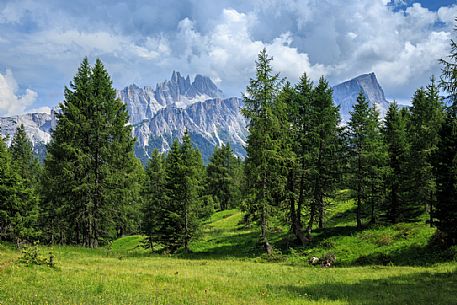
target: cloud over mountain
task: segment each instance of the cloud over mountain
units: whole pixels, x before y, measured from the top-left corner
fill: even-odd
[[[426,1],[353,0],[348,1],[326,0],[212,1],[208,0],[136,1],[98,1],[96,6],[86,0],[76,0],[69,3],[54,0],[44,1],[29,0],[19,1],[7,1],[0,2],[0,67],[8,65],[14,72],[21,87],[30,87],[39,93],[36,107],[56,105],[63,97],[63,86],[69,84],[83,56],[101,57],[112,76],[116,88],[128,83],[157,82],[167,77],[170,71],[177,69],[191,75],[197,71],[209,76],[229,95],[240,95],[253,73],[257,54],[264,46],[274,58],[273,67],[294,82],[305,71],[314,79],[326,74],[331,83],[338,83],[353,76],[375,71],[389,98],[408,100],[416,88],[427,83],[431,74],[440,74],[437,59],[447,55],[457,5],[450,5],[448,1],[434,1],[432,6]]]
[[[26,89],[24,95],[18,95],[18,86],[11,70],[7,70],[4,74],[0,73],[0,115],[6,115],[19,114],[24,112],[29,106],[33,104],[37,97],[37,94],[34,90]]]

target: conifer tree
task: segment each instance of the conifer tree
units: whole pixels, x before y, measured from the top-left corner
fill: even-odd
[[[186,131],[183,137],[181,146],[177,140],[175,140],[166,158],[165,166],[164,197],[163,202],[159,204],[159,220],[156,229],[155,238],[170,251],[174,252],[182,247],[185,251],[189,251],[189,243],[198,231],[200,220],[201,199],[203,192],[204,169],[200,152],[192,146],[191,140],[189,135]]]
[[[374,224],[377,222],[377,218],[380,208],[385,201],[386,194],[385,179],[388,172],[388,156],[387,147],[384,141],[379,113],[374,103],[370,109],[368,130],[367,137],[367,158],[369,166],[368,165],[367,194],[367,203],[369,203],[370,213],[370,223]]]
[[[406,112],[400,110],[397,103],[393,102],[389,107],[385,120],[384,136],[387,147],[389,159],[389,172],[387,178],[389,189],[389,197],[385,208],[388,221],[394,224],[408,219],[410,214],[407,207],[407,201],[408,191],[407,186],[408,172],[407,165],[409,148],[407,134],[408,118]]]
[[[211,195],[219,205],[220,210],[224,210],[233,207],[235,207],[240,199],[240,190],[239,169],[240,165],[239,160],[235,157],[229,144],[222,144],[221,147],[215,147],[213,154],[207,167],[207,193]]]
[[[32,142],[28,138],[24,126],[21,124],[17,129],[12,141],[10,148],[12,158],[13,166],[18,174],[32,187],[37,191],[38,191],[40,176],[42,170],[38,159],[33,153],[33,147]]]
[[[421,88],[417,90],[413,98],[411,110],[411,116],[409,132],[409,137],[411,144],[409,163],[409,183],[411,190],[408,203],[411,207],[413,219],[422,214],[427,208],[430,212],[433,208],[435,200],[435,181],[432,168],[433,157],[436,152],[439,139],[439,131],[443,122],[444,116],[444,107],[438,93],[438,89],[435,84],[435,80],[433,76],[431,82],[425,89]]]
[[[332,196],[339,178],[339,164],[338,155],[342,148],[341,138],[340,135],[341,131],[338,126],[340,121],[339,109],[333,104],[332,90],[325,78],[321,77],[313,92],[313,98],[311,99],[309,121],[309,129],[307,137],[309,140],[309,149],[308,153],[310,157],[309,162],[307,180],[311,191],[309,219],[307,228],[308,236],[311,233],[315,219],[317,218],[319,228],[324,228],[324,218],[326,197]]]
[[[25,240],[31,241],[37,238],[41,234],[37,227],[38,215],[38,197],[36,191],[30,186],[28,181],[22,178],[20,174],[15,171],[19,168],[14,166],[10,152],[8,150],[4,139],[0,136],[0,239],[14,242],[17,244]]]
[[[261,242],[264,249],[268,254],[272,254],[272,248],[268,241],[268,222],[269,214],[274,207],[274,195],[277,189],[281,187],[279,182],[280,178],[277,168],[279,153],[280,136],[278,132],[280,130],[278,119],[274,111],[274,104],[279,93],[281,85],[281,81],[278,74],[272,74],[271,62],[272,58],[268,57],[265,48],[259,53],[256,65],[256,77],[252,79],[246,89],[246,93],[244,97],[244,107],[241,111],[249,121],[249,135],[247,141],[247,155],[245,163],[245,170],[248,193],[249,210],[259,222],[261,230]]]
[[[367,200],[368,184],[368,169],[370,165],[368,160],[369,152],[368,142],[370,121],[370,110],[368,102],[364,96],[363,92],[359,92],[356,103],[354,106],[349,123],[351,148],[352,155],[351,162],[351,174],[352,172],[351,186],[355,194],[357,208],[356,212],[357,228],[361,228],[362,224],[362,210]]]
[[[282,189],[278,188],[277,199],[285,204],[284,207],[288,215],[284,218],[290,226],[290,230],[295,236],[298,242],[302,244],[308,241],[304,233],[301,218],[304,202],[304,168],[306,145],[303,141],[305,133],[304,129],[307,121],[306,115],[307,107],[309,101],[301,90],[304,81],[306,86],[309,81],[305,73],[300,82],[296,87],[292,87],[288,81],[283,87],[274,104],[275,113],[278,118],[279,126],[280,141],[278,142],[280,154],[277,159],[277,172],[285,182]]]
[[[452,245],[457,244],[457,43],[451,39],[451,52],[447,59],[443,59],[440,61],[442,65],[441,86],[448,94],[448,98],[451,104],[446,110],[445,120],[439,132],[440,138],[435,156],[435,163],[434,170],[436,178],[436,207],[433,214],[436,219],[436,225],[439,231],[443,233],[447,244]]]
[[[123,233],[126,229],[126,207],[138,203],[140,186],[139,165],[133,154],[134,140],[131,135],[131,128],[128,124],[128,116],[125,105],[117,97],[110,78],[101,61],[97,60],[95,66],[91,68],[86,57],[82,63],[69,88],[65,88],[65,101],[60,104],[61,112],[57,117],[58,122],[48,149],[48,153],[45,162],[45,171],[43,180],[45,201],[43,217],[46,221],[46,231],[50,241],[55,242],[81,244],[90,247],[96,247],[99,243]]]
[[[142,231],[147,237],[147,246],[153,250],[154,242],[161,240],[160,233],[160,228],[163,217],[163,211],[165,203],[165,160],[163,155],[155,148],[147,166],[143,191],[144,204],[143,207],[143,214]]]
[[[382,185],[383,171],[386,159],[386,151],[383,144],[379,124],[378,113],[374,105],[370,108],[367,100],[362,92],[360,92],[353,110],[349,124],[350,144],[350,150],[351,154],[350,161],[350,169],[351,175],[350,184],[355,194],[357,206],[356,214],[357,228],[362,228],[362,220],[365,215],[368,208],[371,210],[371,221],[373,224],[376,220],[376,208],[382,200]]]

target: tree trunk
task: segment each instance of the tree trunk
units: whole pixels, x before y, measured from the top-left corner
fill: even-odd
[[[295,209],[294,184],[293,178],[294,180],[293,170],[290,169],[287,178],[287,185],[289,197],[290,211],[291,230],[295,235],[296,212]]]
[[[267,239],[267,228],[266,211],[264,203],[262,206],[261,215],[261,236],[263,247],[265,251],[268,255],[271,255],[272,253],[272,247],[269,243]]]
[[[357,209],[356,213],[357,223],[357,229],[359,229],[362,227],[361,218],[362,193],[362,189],[361,185],[362,181],[362,177],[361,171],[362,171],[360,151],[358,151],[358,156],[357,161],[358,165],[357,182]]]
[[[307,234],[307,238],[310,239],[311,239],[311,234],[313,226],[315,216],[316,208],[316,204],[314,199],[311,203],[310,210],[310,214],[307,229],[306,228]]]
[[[287,182],[288,186],[290,206],[291,229],[295,236],[300,241],[302,245],[309,241],[305,236],[304,232],[299,216],[301,213],[301,206],[299,200],[298,211],[295,210],[295,200],[294,193],[295,195],[294,180],[294,175],[292,169],[289,173]]]
[[[360,229],[362,227],[361,220],[361,201],[360,186],[358,186],[357,195],[357,208],[356,212],[357,224],[357,229]]]
[[[185,211],[185,233],[184,244],[185,252],[187,253],[189,249],[188,246],[188,205],[186,200]]]
[[[323,229],[324,227],[324,203],[322,194],[320,194],[319,199],[319,221],[318,225],[319,229]]]

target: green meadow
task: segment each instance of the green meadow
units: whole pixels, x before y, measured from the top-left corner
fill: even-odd
[[[11,245],[3,243],[0,247],[0,304],[351,304],[457,304],[457,266],[454,248],[444,252],[435,249],[429,243],[435,231],[424,223],[374,227],[359,231],[354,230],[353,203],[349,200],[337,205],[338,209],[328,213],[329,229],[317,231],[311,243],[303,248],[288,243],[287,228],[277,227],[271,237],[276,249],[273,256],[264,256],[257,248],[258,237],[257,226],[247,227],[241,224],[243,215],[238,209],[218,212],[205,222],[201,234],[191,245],[192,253],[168,255],[160,252],[154,253],[141,247],[142,236],[128,236],[117,240],[108,246],[95,249],[65,246],[39,247],[41,255],[48,256],[51,251],[55,258],[55,268],[44,265],[27,266],[17,260],[22,254]],[[308,265],[308,259],[312,256],[321,257],[327,253],[333,253],[337,259],[335,266],[328,268]]]

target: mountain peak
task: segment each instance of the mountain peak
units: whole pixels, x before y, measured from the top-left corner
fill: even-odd
[[[352,79],[339,84],[333,87],[333,96],[335,103],[340,106],[342,120],[346,122],[349,118],[354,104],[356,103],[357,96],[361,90],[371,105],[375,104],[381,112],[381,116],[384,115],[389,103],[386,99],[382,88],[380,85],[374,72],[360,75]]]

